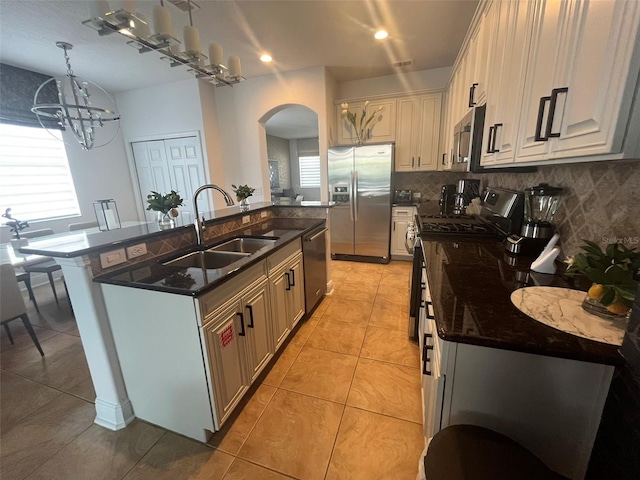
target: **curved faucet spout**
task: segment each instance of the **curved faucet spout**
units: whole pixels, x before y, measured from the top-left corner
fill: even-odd
[[[210,189],[216,190],[220,192],[223,196],[227,206],[233,206],[234,202],[229,194],[223,189],[213,184],[205,184],[196,190],[193,196],[193,200],[195,216],[195,225],[197,241],[197,245],[202,245],[202,232],[204,229],[204,218],[200,218],[197,202],[197,198],[200,193],[205,190]]]

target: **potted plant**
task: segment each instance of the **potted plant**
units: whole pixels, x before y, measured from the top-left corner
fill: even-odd
[[[232,188],[235,194],[237,199],[240,203],[241,210],[246,210],[249,206],[247,199],[252,196],[255,189],[247,185],[243,185],[237,186],[232,183]]]
[[[11,240],[11,244],[16,248],[28,245],[28,239],[20,237],[20,232],[24,229],[29,227],[28,221],[21,221],[16,219],[12,217],[11,212],[11,208],[7,208],[1,216],[10,220],[6,222],[6,225],[10,227],[10,231],[13,232],[15,238]]]
[[[342,110],[342,115],[353,127],[356,138],[356,144],[361,145],[366,143],[368,136],[368,131],[380,120],[382,116],[377,114],[382,110],[382,106],[381,106],[374,110],[372,114],[368,114],[367,109],[370,103],[369,101],[365,101],[362,112],[359,116],[355,113],[349,111],[349,106],[346,102],[341,104]]]
[[[180,196],[177,191],[171,189],[171,192],[164,195],[153,190],[147,197],[147,210],[158,212],[158,224],[161,230],[174,228],[175,224],[174,218],[180,214],[176,207],[182,206],[184,201]]]
[[[640,252],[635,249],[630,249],[619,243],[610,243],[604,251],[594,242],[586,241],[586,245],[580,247],[585,251],[565,260],[569,266],[566,272],[569,275],[582,275],[592,282],[582,306],[586,310],[604,318],[613,318],[619,316],[626,316],[631,309],[640,280]]]

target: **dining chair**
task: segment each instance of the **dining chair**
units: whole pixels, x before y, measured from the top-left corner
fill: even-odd
[[[33,292],[30,278],[30,274],[27,272],[23,272],[19,273],[16,273],[16,278],[17,282],[24,282],[28,292],[29,298],[33,303],[35,307],[37,312],[40,313],[39,307],[36,301],[35,296]]]
[[[56,303],[59,304],[53,276],[54,272],[61,270],[61,266],[56,263],[54,259],[49,260],[31,265],[24,266],[23,269],[29,276],[32,273],[43,273],[47,274],[53,293]],[[49,228],[47,229],[43,229],[26,232],[21,235],[26,238],[34,238],[53,234],[55,232]]]
[[[29,318],[26,312],[26,308],[16,277],[15,271],[12,265],[8,264],[0,264],[0,296],[3,300],[0,304],[0,323],[4,328],[11,343],[15,344],[9,326],[9,322],[18,319],[22,320],[24,326],[41,355],[45,355],[34,331]]]
[[[98,222],[94,221],[89,221],[91,222],[86,222],[72,223],[68,224],[68,227],[69,231],[74,231],[87,229],[91,228],[96,227],[98,226]]]

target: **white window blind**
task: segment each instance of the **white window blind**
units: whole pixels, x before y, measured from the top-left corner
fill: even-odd
[[[319,156],[299,156],[300,182],[300,187],[305,188],[309,188],[320,187],[320,160]]]
[[[80,214],[76,193],[69,167],[64,144],[61,140],[61,132],[53,131],[49,132],[45,129],[4,124],[0,124],[0,209],[3,213],[9,207],[13,217],[23,221],[32,221]]]

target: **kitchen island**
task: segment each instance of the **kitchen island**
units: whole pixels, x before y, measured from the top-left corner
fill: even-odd
[[[93,278],[127,267],[169,256],[193,247],[196,237],[193,225],[186,225],[167,230],[161,230],[153,223],[92,234],[71,232],[31,240],[29,246],[19,249],[22,254],[36,254],[55,258],[61,267],[69,293],[96,394],[96,423],[109,429],[116,430],[126,427],[135,417],[124,383],[101,287]],[[226,208],[206,215],[206,228],[204,232],[204,243],[214,243],[220,236],[234,232],[241,235],[243,230],[278,216],[313,217],[307,221],[313,223],[313,218],[324,219],[329,205],[318,208],[306,209],[300,206],[288,207],[278,207],[278,214],[274,213],[275,208],[271,202],[253,204],[248,211],[241,211],[239,207]]]
[[[557,275],[537,274],[529,270],[532,258],[509,256],[496,239],[458,239],[446,237],[422,239],[425,268],[425,306],[421,311],[420,327],[423,367],[423,390],[425,394],[425,438],[429,438],[443,427],[456,424],[473,424],[492,429],[507,435],[529,449],[554,470],[573,479],[584,477],[614,368],[622,360],[615,346],[571,335],[547,326],[523,313],[511,303],[510,296],[513,291],[531,285],[542,285],[575,288],[568,280]]]

